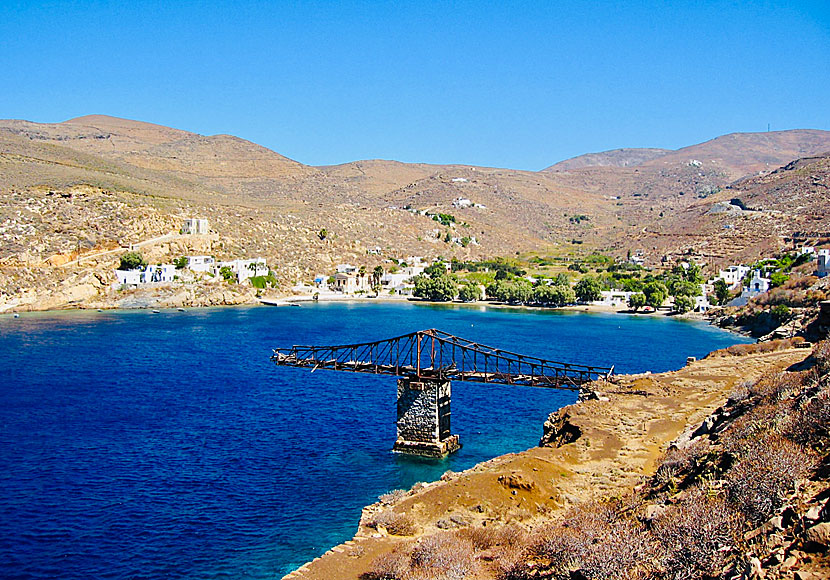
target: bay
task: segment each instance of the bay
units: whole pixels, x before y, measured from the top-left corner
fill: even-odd
[[[395,381],[392,377],[279,368],[268,361],[272,348],[298,344],[341,344],[375,340],[433,327],[491,346],[556,360],[615,367],[618,372],[664,371],[681,367],[687,358],[747,340],[703,324],[667,318],[542,310],[408,304],[340,303],[287,308],[259,307],[148,311],[73,312],[0,316],[0,575],[4,578],[121,578],[256,579],[279,577],[353,535],[363,506],[389,490],[436,479],[447,470],[459,471],[500,454],[522,450],[537,444],[547,414],[575,400],[572,393],[546,389],[453,383],[453,428],[465,447],[444,461],[414,459],[389,452],[395,436]]]

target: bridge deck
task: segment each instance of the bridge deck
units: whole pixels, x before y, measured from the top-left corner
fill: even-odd
[[[485,346],[433,328],[375,342],[333,346],[297,346],[275,349],[271,360],[278,365],[366,373],[416,377],[424,379],[443,379],[476,382],[510,384],[569,389],[578,389],[581,384],[611,376],[614,367],[598,367],[552,361]]]

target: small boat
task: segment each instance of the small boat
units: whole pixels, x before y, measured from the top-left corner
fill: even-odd
[[[18,318],[21,316],[17,313],[16,312],[13,316],[13,318]]]
[[[185,310],[184,308],[177,308],[177,311],[182,312],[186,311]]]
[[[154,309],[153,308],[152,313],[160,313],[160,311],[156,309]]]

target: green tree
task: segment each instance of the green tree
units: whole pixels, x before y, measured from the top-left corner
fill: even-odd
[[[230,283],[236,282],[236,276],[233,271],[229,266],[222,266],[219,272],[223,279]]]
[[[381,286],[381,279],[384,274],[384,269],[381,265],[377,265],[373,270],[372,275],[372,287],[376,294],[379,293]]]
[[[690,311],[694,306],[694,300],[692,296],[686,295],[679,295],[674,297],[674,309],[680,313],[684,313]]]
[[[565,286],[570,287],[570,278],[565,272],[561,272],[555,275],[552,282],[553,286]]]
[[[781,272],[775,272],[770,275],[770,286],[774,288],[781,286],[789,280],[789,276]]]
[[[480,300],[482,297],[481,287],[477,284],[471,283],[460,284],[458,291],[458,295],[460,300],[464,302],[474,302]]]
[[[597,279],[591,276],[585,276],[575,285],[574,289],[576,297],[582,302],[589,302],[601,299],[601,284]]]
[[[718,304],[722,305],[726,303],[730,297],[730,293],[729,288],[724,280],[719,279],[714,282],[714,291],[716,299]]]
[[[318,236],[321,241],[324,241],[328,236],[328,232],[326,228],[324,228],[319,231]]]
[[[447,270],[446,265],[443,261],[438,261],[425,268],[424,273],[430,278],[434,279],[443,275],[446,275]]]
[[[177,270],[178,269],[183,269],[187,266],[188,262],[188,258],[186,256],[182,256],[173,260],[173,263]]]
[[[674,284],[672,290],[673,290],[672,295],[677,296],[697,296],[701,294],[701,289],[699,285],[689,281],[681,280]]]
[[[628,302],[628,306],[636,312],[641,308],[646,305],[646,297],[644,293],[640,292],[637,292],[629,296]]]
[[[415,278],[415,287],[414,296],[424,298],[433,301],[452,301],[458,293],[458,287],[454,279],[448,275],[445,274],[434,278],[429,278],[420,275]]]
[[[508,288],[508,302],[519,304],[524,304],[531,301],[533,293],[533,289],[531,284],[527,279],[519,278],[510,282]]]
[[[663,283],[656,281],[645,283],[642,290],[646,298],[646,305],[650,306],[654,308],[659,308],[668,297],[669,293],[667,288]]]
[[[145,267],[147,266],[147,262],[143,258],[141,254],[137,252],[128,252],[120,257],[120,261],[119,270],[133,270]]]

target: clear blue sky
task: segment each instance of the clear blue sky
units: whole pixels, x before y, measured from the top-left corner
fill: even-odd
[[[228,133],[253,141],[304,163],[318,165],[373,158],[539,169],[571,156],[620,147],[681,147],[731,132],[807,128],[830,129],[830,1],[809,2],[510,2],[331,2],[89,1],[24,2],[0,0],[0,117],[50,122],[96,113],[132,118],[205,134]]]

